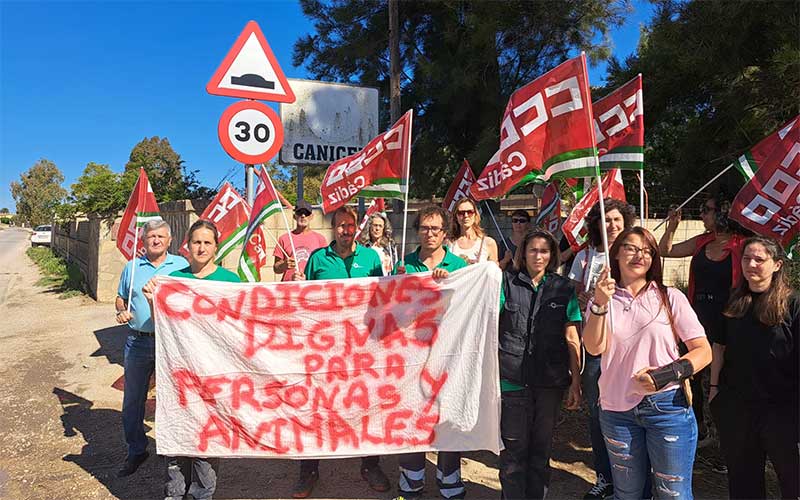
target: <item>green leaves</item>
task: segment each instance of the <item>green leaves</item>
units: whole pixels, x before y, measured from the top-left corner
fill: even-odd
[[[11,192],[16,204],[17,216],[23,221],[28,223],[32,226],[51,223],[55,214],[56,209],[66,196],[66,190],[60,186],[65,177],[52,161],[45,159],[41,159],[28,170],[20,175],[20,182],[11,182]]]

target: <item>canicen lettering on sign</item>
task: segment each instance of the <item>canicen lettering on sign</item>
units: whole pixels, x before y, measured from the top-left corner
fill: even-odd
[[[281,103],[280,108],[281,121],[284,128],[284,141],[280,153],[280,163],[285,164],[308,165],[326,165],[360,150],[373,138],[378,135],[378,90],[374,88],[297,79],[288,79],[296,97],[296,102],[289,104]]]

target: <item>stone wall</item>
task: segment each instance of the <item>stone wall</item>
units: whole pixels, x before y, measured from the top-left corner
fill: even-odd
[[[125,264],[123,257],[116,247],[116,238],[119,227],[120,217],[113,221],[91,216],[81,218],[66,224],[54,225],[53,250],[70,261],[77,263],[84,275],[88,293],[99,302],[110,302],[115,299],[119,277]],[[210,200],[183,200],[161,204],[161,216],[171,225],[173,236],[170,252],[177,253],[188,229],[208,204]],[[285,225],[281,216],[273,216],[263,225],[267,234],[268,264],[261,270],[262,281],[274,281],[279,278],[272,271],[272,254],[278,237],[285,232]],[[665,282],[671,285],[686,286],[690,258],[665,260],[664,274]],[[411,202],[409,206],[407,238],[403,254],[413,251],[418,245],[417,234],[411,228],[418,208],[424,206],[428,202]],[[330,216],[325,216],[319,209],[315,209],[311,224],[312,229],[319,232],[330,242],[333,237]],[[702,232],[702,223],[698,221],[683,221],[679,228],[674,241],[680,242]],[[507,207],[491,202],[498,225],[505,235],[511,232],[510,211]],[[390,214],[389,218],[394,228],[394,238],[400,247],[403,213]],[[482,224],[488,234],[497,240],[498,245],[503,246],[497,229],[489,216],[484,214]],[[236,272],[240,250],[234,250],[223,262],[224,267]],[[648,220],[646,226],[653,229],[660,221]],[[287,213],[289,225],[294,227],[291,213]],[[664,226],[655,235],[657,240],[663,233]]]

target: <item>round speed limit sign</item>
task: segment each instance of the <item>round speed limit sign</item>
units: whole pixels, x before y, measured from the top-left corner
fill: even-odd
[[[246,164],[256,164],[266,162],[275,156],[281,148],[283,140],[283,128],[277,113],[265,104],[255,101],[239,101],[227,108],[221,116],[218,127],[218,135],[224,150],[234,159]]]

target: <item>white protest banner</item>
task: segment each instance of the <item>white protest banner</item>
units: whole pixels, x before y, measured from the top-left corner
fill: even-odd
[[[231,283],[163,278],[155,291],[157,409],[156,414],[157,453],[170,456],[297,458],[395,454],[431,450],[453,451],[486,450],[500,452],[500,401],[497,347],[501,272],[494,262],[466,267],[437,282],[427,273],[375,278],[275,283]]]

